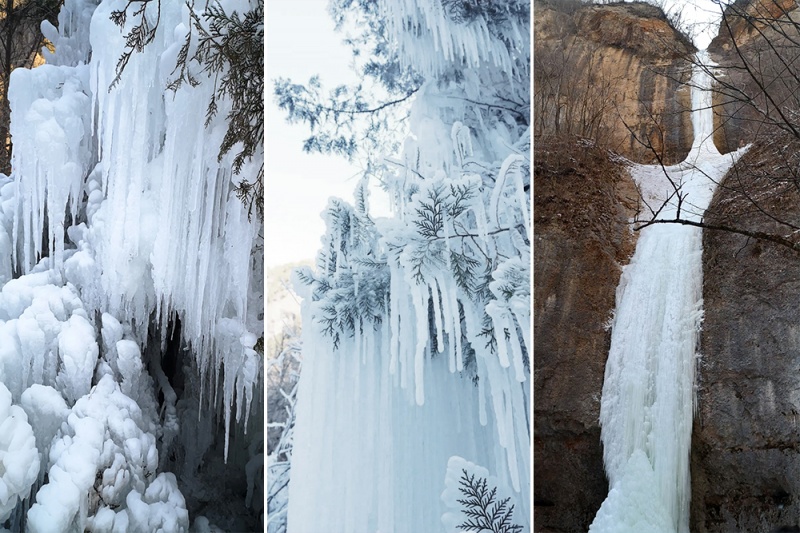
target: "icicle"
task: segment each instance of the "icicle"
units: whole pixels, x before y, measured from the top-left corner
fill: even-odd
[[[400,330],[400,299],[403,298],[403,290],[401,284],[402,277],[396,267],[392,266],[390,270],[390,307],[389,311],[390,331],[389,343],[390,351],[390,356],[389,371],[392,375],[396,374],[399,356]]]
[[[514,368],[517,381],[522,382],[526,381],[526,377],[524,368],[523,357],[518,335],[517,336],[516,327],[513,320],[510,316],[506,315],[506,327],[511,333],[511,337],[507,342],[511,348]]]
[[[487,373],[485,369],[485,364],[482,358],[477,358],[476,363],[478,367],[478,391],[479,413],[479,421],[482,426],[486,426],[487,422],[486,405],[486,394],[485,377]]]
[[[437,353],[444,353],[444,345],[445,343],[442,319],[442,300],[437,279],[434,276],[433,283],[429,287],[431,294],[431,299],[433,300],[434,320],[437,337]]]
[[[428,345],[428,308],[429,294],[427,286],[422,285],[412,288],[411,292],[414,303],[416,318],[415,340],[414,367],[415,397],[416,403],[420,406],[424,404],[424,359],[427,343]]]
[[[457,365],[457,355],[455,337],[457,333],[455,327],[458,321],[454,322],[454,313],[457,313],[457,307],[455,312],[452,307],[449,292],[447,289],[447,283],[443,276],[436,276],[434,280],[439,292],[439,299],[441,306],[441,312],[442,330],[448,335],[448,354],[449,368],[451,373],[456,371]],[[444,350],[444,340],[443,337],[440,352]]]
[[[525,156],[518,154],[512,154],[505,159],[498,174],[497,180],[493,189],[489,208],[490,221],[496,229],[501,227],[500,216],[500,201],[503,196],[503,192],[510,172],[515,171],[515,167],[526,162]],[[527,210],[527,200],[521,206],[524,212]],[[527,222],[527,214],[525,219]]]
[[[525,192],[520,166],[526,162],[524,158],[520,161],[519,161],[513,172],[515,190],[520,209],[522,213],[524,222],[524,227],[526,230],[526,237],[529,243],[531,241],[530,228],[531,228],[530,219],[529,194]]]
[[[505,337],[505,328],[506,322],[503,316],[503,309],[494,300],[486,305],[486,313],[491,317],[493,326],[493,334],[496,340],[499,362],[503,368],[509,368],[510,363],[507,352],[507,343]]]

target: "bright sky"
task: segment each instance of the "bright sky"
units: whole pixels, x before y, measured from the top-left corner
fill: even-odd
[[[695,35],[694,41],[699,50],[705,49],[716,34],[718,30],[717,23],[720,17],[721,12],[720,7],[711,0],[665,0],[664,4],[664,8],[668,13],[679,12],[682,20],[687,21],[691,24]],[[653,0],[647,0],[652,3],[659,4]]]
[[[285,121],[285,113],[274,103],[271,80],[280,77],[289,78],[298,83],[306,83],[311,76],[319,74],[325,87],[354,82],[356,76],[350,69],[350,52],[342,43],[342,36],[334,31],[334,24],[327,11],[327,0],[269,0],[266,5],[267,36],[266,41],[267,108],[266,151],[266,198],[265,215],[266,239],[265,258],[267,267],[315,257],[325,226],[319,215],[324,209],[330,196],[338,196],[352,202],[352,194],[357,182],[359,168],[338,157],[306,154],[302,152],[302,141],[309,136],[307,126],[300,124],[289,125]]]

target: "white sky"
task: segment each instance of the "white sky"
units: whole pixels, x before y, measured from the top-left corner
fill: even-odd
[[[717,22],[721,15],[720,7],[711,0],[664,0],[664,8],[668,13],[675,12],[679,12],[682,19],[688,21],[692,24],[695,35],[694,42],[698,49],[705,49],[713,38],[717,33]],[[647,0],[651,3],[659,4],[659,2],[655,0]]]
[[[279,77],[289,78],[298,83],[307,83],[310,77],[319,74],[324,87],[355,82],[355,75],[350,69],[350,51],[341,43],[343,36],[334,31],[334,24],[327,11],[327,0],[269,0],[266,4],[266,48],[267,104],[266,153],[265,258],[267,266],[314,258],[325,228],[320,216],[330,196],[338,196],[350,201],[357,182],[358,167],[349,165],[342,157],[306,154],[302,152],[302,141],[310,135],[305,124],[286,124],[284,111],[279,110],[272,95],[272,80]]]

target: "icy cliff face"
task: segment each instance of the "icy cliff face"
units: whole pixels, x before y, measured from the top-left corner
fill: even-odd
[[[79,64],[86,42],[75,42],[77,33],[64,36],[65,57],[79,65],[16,71],[11,85],[12,132],[15,142],[15,169],[18,208],[13,222],[22,271],[28,271],[42,255],[49,255],[58,269],[67,258],[64,252],[65,230],[78,250],[64,267],[67,280],[79,286],[90,309],[106,311],[131,325],[142,342],[153,312],[164,325],[173,311],[181,318],[185,339],[191,345],[201,369],[219,369],[226,361],[225,404],[231,407],[235,389],[239,388],[239,414],[247,408],[260,363],[252,349],[259,329],[258,304],[248,314],[252,289],[261,290],[251,252],[256,245],[257,224],[249,222],[245,207],[231,194],[232,178],[230,157],[218,162],[216,155],[226,127],[221,119],[205,128],[202,110],[210,99],[213,83],[180,88],[175,95],[164,94],[185,34],[186,14],[176,8],[161,9],[160,31],[146,53],[133,55],[118,86],[108,90],[125,43],[109,15],[125,3],[106,2],[99,5],[91,18],[90,45],[92,60],[86,65]],[[66,9],[63,16],[65,32],[70,32],[70,18],[86,19],[86,6],[78,2],[75,13]],[[68,209],[72,228],[59,215]],[[78,217],[80,208],[85,209],[85,220]],[[60,35],[53,44],[60,50]]]
[[[380,5],[402,64],[413,67],[424,80],[410,107],[409,130],[400,154],[385,154],[384,183],[393,197],[396,216],[374,221],[369,215],[364,184],[357,189],[355,207],[334,198],[324,214],[328,227],[315,271],[301,270],[295,276],[303,295],[303,369],[298,396],[288,511],[288,531],[433,531],[454,528],[451,498],[443,495],[451,457],[488,474],[514,502],[513,521],[528,529],[530,506],[530,430],[528,410],[530,394],[530,265],[528,84],[529,32],[527,19],[509,9],[502,20],[483,14],[472,20],[456,20],[437,1],[382,1]]]
[[[224,132],[227,100],[219,100],[220,112],[207,128],[203,122],[213,85],[194,63],[199,87],[183,86],[173,94],[165,90],[187,31],[187,6],[169,1],[161,4],[155,37],[142,53],[133,54],[117,87],[108,89],[132,23],[122,30],[110,20],[111,11],[125,9],[126,1],[67,0],[60,13],[58,31],[46,22],[43,30],[57,50],[40,69],[13,71],[9,93],[14,145],[13,176],[0,187],[0,343],[0,380],[28,413],[41,459],[38,484],[48,480],[11,518],[19,528],[25,520],[32,531],[126,529],[184,531],[190,524],[176,476],[156,471],[168,465],[186,474],[206,450],[198,442],[182,442],[178,433],[191,440],[192,426],[224,425],[224,455],[228,455],[228,433],[237,422],[246,423],[261,381],[261,359],[253,348],[263,329],[263,278],[258,221],[249,221],[246,209],[232,192],[231,157],[216,158]],[[184,361],[179,391],[174,372],[162,369],[164,349],[177,322],[191,360]],[[247,164],[258,169],[263,153]],[[166,458],[177,453],[181,464]]]

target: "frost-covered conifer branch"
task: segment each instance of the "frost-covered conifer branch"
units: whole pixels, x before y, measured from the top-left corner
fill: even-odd
[[[312,77],[306,85],[297,84],[285,79],[279,79],[275,81],[274,92],[278,107],[287,112],[287,121],[294,123],[307,123],[312,134],[305,142],[303,147],[306,152],[333,153],[353,160],[359,150],[378,149],[385,140],[385,132],[390,129],[390,119],[403,120],[394,116],[395,110],[410,100],[419,89],[419,86],[409,87],[396,97],[374,103],[371,98],[371,91],[362,84],[353,87],[341,86],[337,87],[324,96],[322,86],[318,77]]]
[[[483,531],[488,531],[494,533],[518,533],[522,531],[522,526],[512,523],[514,504],[509,505],[510,497],[498,501],[497,494],[497,487],[488,488],[487,478],[476,478],[475,474],[470,475],[464,468],[459,483],[459,489],[465,497],[457,500],[463,507],[462,511],[469,519],[456,526],[463,531],[479,533]]]
[[[135,4],[139,6],[132,11],[132,17],[139,17],[137,22],[125,36],[125,50],[118,60],[114,79],[109,87],[109,91],[119,83],[121,76],[134,52],[142,52],[147,44],[153,41],[160,22],[161,10],[161,0],[129,0],[124,8],[111,13],[110,17],[112,21],[121,28],[125,27],[127,23],[128,9]],[[154,1],[156,5],[156,20],[152,23],[148,20],[147,9]]]
[[[241,15],[237,10],[227,14],[218,2],[208,4],[200,15],[195,10],[193,1],[185,3],[192,23],[184,41],[178,52],[172,80],[165,87],[175,93],[185,82],[195,88],[200,82],[188,66],[194,61],[213,81],[214,89],[206,110],[206,128],[219,112],[219,100],[230,99],[231,107],[226,117],[227,129],[219,147],[218,160],[237,148],[232,164],[234,174],[239,175],[247,162],[263,150],[264,124],[263,94],[264,90],[264,0],[255,0],[255,4]],[[133,53],[142,51],[155,37],[160,22],[161,0],[129,0],[124,9],[112,12],[111,20],[123,29],[127,22],[127,11],[133,4],[140,4],[131,14],[139,17],[138,23],[125,35],[126,47],[117,64],[116,75],[108,90],[117,85]],[[235,190],[236,195],[248,208],[249,217],[255,211],[259,218],[263,217],[264,169],[262,162],[255,174],[240,180]],[[147,17],[147,7],[152,2],[157,2],[156,20],[152,24]]]

